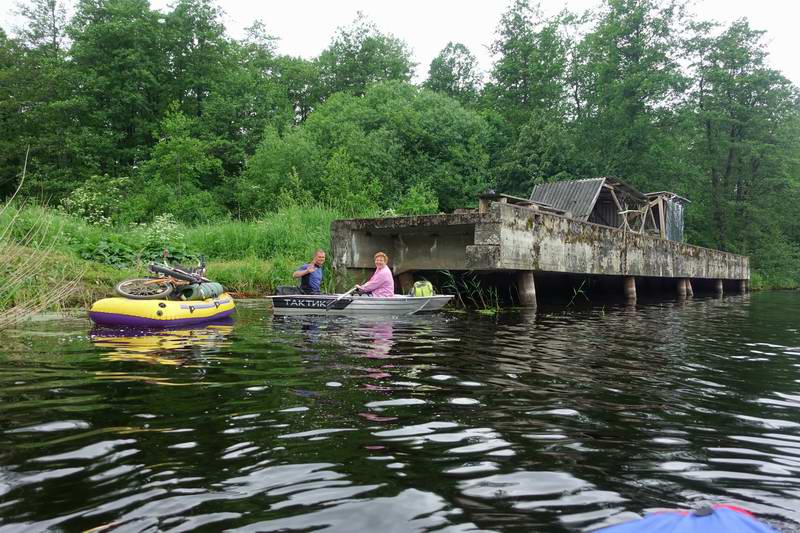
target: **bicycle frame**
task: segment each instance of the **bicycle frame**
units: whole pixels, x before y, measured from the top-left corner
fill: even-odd
[[[211,281],[193,269],[188,272],[178,268],[163,266],[153,263],[151,263],[148,268],[152,272],[162,277],[166,277],[176,281],[183,281],[179,284],[200,283]],[[201,272],[205,273],[205,264],[201,258],[201,262],[197,269]]]

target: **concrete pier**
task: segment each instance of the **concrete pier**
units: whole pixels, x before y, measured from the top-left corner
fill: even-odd
[[[537,305],[535,284],[534,281],[534,275],[532,271],[519,271],[516,279],[520,301],[520,304],[527,307],[536,307]]]
[[[541,273],[606,277],[622,277],[625,296],[635,293],[636,278],[644,282],[648,279],[686,279],[684,286],[688,295],[694,279],[699,287],[721,287],[723,282],[746,282],[750,277],[749,261],[747,257],[664,239],[656,235],[641,234],[504,203],[491,203],[484,213],[474,212],[457,214],[346,220],[332,222],[331,253],[338,289],[346,289],[349,281],[363,278],[374,269],[373,254],[380,249],[390,256],[389,264],[396,276],[408,281],[408,274],[417,271],[470,271],[482,273],[506,272],[515,276],[521,299],[528,303],[537,294],[534,284],[529,282]]]
[[[624,283],[623,288],[624,295],[626,300],[630,302],[635,302],[637,298],[637,294],[636,287],[635,277],[631,276],[625,276],[623,282]]]
[[[679,298],[686,298],[687,294],[687,278],[679,278],[677,281],[677,293]]]

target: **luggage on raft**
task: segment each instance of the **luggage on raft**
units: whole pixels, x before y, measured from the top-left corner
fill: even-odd
[[[97,325],[139,327],[147,328],[154,327],[168,327],[197,324],[214,320],[225,317],[234,312],[235,306],[234,300],[229,294],[222,292],[219,296],[198,300],[181,301],[177,300],[136,300],[118,297],[101,299],[94,303],[89,312],[90,317]],[[199,285],[213,285],[204,283]],[[198,289],[198,293],[203,289]]]
[[[195,283],[179,287],[175,292],[178,297],[178,299],[190,301],[203,300],[210,298],[217,298],[225,292],[223,287],[220,283],[212,282],[206,282],[204,283]]]

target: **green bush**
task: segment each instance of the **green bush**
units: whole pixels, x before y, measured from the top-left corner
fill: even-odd
[[[435,191],[427,183],[419,183],[410,187],[403,196],[396,208],[395,212],[400,215],[416,215],[429,214],[438,212],[438,198]]]
[[[123,190],[128,186],[128,178],[112,178],[107,175],[99,176],[93,175],[82,184],[71,192],[61,203],[61,208],[68,213],[82,219],[91,224],[110,226],[118,215],[122,201]]]
[[[208,191],[200,190],[192,184],[185,184],[179,189],[167,184],[160,182],[158,178],[153,178],[147,182],[145,186],[132,194],[129,200],[121,210],[118,219],[123,222],[130,223],[144,223],[152,220],[157,216],[169,213],[178,221],[187,224],[193,224],[227,218],[228,214],[227,210],[220,200]]]
[[[107,237],[96,242],[85,242],[79,247],[78,252],[81,258],[87,260],[105,264],[113,267],[122,268],[127,268],[133,266],[137,259],[137,253],[132,247],[124,242],[122,236],[111,234]]]
[[[326,166],[321,179],[322,187],[321,197],[326,204],[334,207],[348,217],[364,216],[377,210],[381,190],[380,183],[376,180],[369,177],[365,171],[354,164],[346,150],[341,148],[332,155]]]

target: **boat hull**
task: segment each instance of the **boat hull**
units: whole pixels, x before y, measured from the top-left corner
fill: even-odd
[[[339,295],[286,295],[282,296],[270,296],[274,314],[279,315],[406,315],[418,313],[438,311],[453,298],[449,295],[441,295],[426,297],[397,296],[389,297],[350,296],[339,299]]]
[[[141,300],[135,300],[123,298],[105,298],[95,302],[89,312],[90,319],[98,325],[144,328],[155,328],[184,326],[203,323],[220,319],[228,316],[235,311],[235,304],[233,298],[224,292],[220,297],[197,301]]]

